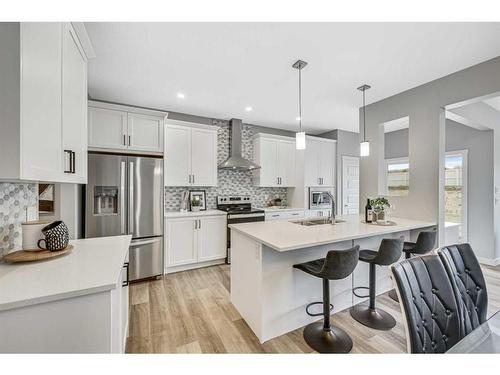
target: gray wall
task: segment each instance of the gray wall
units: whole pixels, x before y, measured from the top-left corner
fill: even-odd
[[[396,131],[385,133],[385,141],[384,145],[385,149],[385,159],[390,159],[397,158],[408,157],[409,141],[409,129],[401,129]]]
[[[342,193],[341,189],[342,185],[342,156],[350,156],[359,157],[359,147],[360,137],[359,133],[336,129],[335,130],[320,134],[318,137],[327,138],[337,140],[337,151],[336,156],[337,162],[336,169],[337,173],[336,184],[336,202],[340,203],[342,199],[341,195]],[[337,204],[337,209],[336,207],[337,214],[341,214],[340,204]]]
[[[395,216],[438,222],[441,201],[440,176],[445,177],[440,168],[440,153],[444,153],[444,126],[440,126],[442,108],[450,104],[500,92],[500,57],[493,59],[377,102],[366,106],[366,124],[367,138],[371,144],[370,156],[361,158],[360,181],[361,181],[360,198],[362,203],[368,196],[378,196],[378,169],[380,153],[379,140],[379,125],[388,121],[406,116],[410,117],[409,142],[409,154],[411,166],[409,195],[404,197],[390,197],[396,206]],[[476,249],[478,256],[493,260],[500,256],[500,251],[496,252],[494,243],[492,238],[488,245],[481,249]],[[495,184],[499,185],[500,178],[495,172]],[[360,124],[362,119],[362,110],[359,114]],[[443,238],[442,232],[439,238]]]
[[[492,198],[494,193],[494,179],[493,170],[494,166],[493,143],[493,130],[483,131],[477,130],[463,125],[450,120],[446,120],[446,151],[468,150],[468,201],[467,205],[468,233],[468,241],[475,250],[479,252],[482,249],[488,248],[493,240],[494,227]]]

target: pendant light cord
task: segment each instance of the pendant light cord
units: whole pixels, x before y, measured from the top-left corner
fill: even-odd
[[[364,136],[363,140],[366,141],[366,116],[365,99],[365,91],[367,90],[363,90],[363,122]]]
[[[301,107],[302,103],[301,96],[301,67],[299,67],[299,105],[299,131],[302,132],[302,116]]]

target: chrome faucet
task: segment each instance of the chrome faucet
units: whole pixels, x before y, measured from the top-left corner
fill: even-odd
[[[333,194],[330,192],[326,192],[329,197],[330,197],[331,203],[331,213],[328,219],[332,225],[335,224],[335,203]]]

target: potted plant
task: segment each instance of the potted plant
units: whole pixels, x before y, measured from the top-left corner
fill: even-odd
[[[201,200],[197,197],[191,200],[191,210],[195,212],[196,212],[200,211],[201,207]]]
[[[371,199],[370,203],[376,215],[377,221],[384,221],[385,219],[385,210],[390,207],[390,204],[387,198],[383,197],[377,197],[379,198]]]

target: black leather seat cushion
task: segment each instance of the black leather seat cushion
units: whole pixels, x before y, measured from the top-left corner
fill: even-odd
[[[412,353],[444,353],[461,339],[460,330],[460,316],[454,293],[443,264],[438,256],[431,255],[409,259],[392,265],[392,271],[401,297],[400,302],[403,307],[408,330],[410,349]]]
[[[486,320],[488,298],[485,280],[478,261],[470,245],[468,244],[458,244],[441,248],[438,253],[443,262],[453,287],[458,302],[461,315],[462,335],[465,336]]]
[[[377,254],[377,251],[369,250],[360,250],[359,255],[359,260],[370,263],[370,262],[374,260]]]
[[[320,259],[319,259],[303,263],[295,265],[294,264],[294,268],[296,268],[300,270],[315,276],[320,272],[323,267],[325,259],[326,258],[322,258]]]
[[[357,265],[359,257],[359,245],[357,245],[352,248],[344,250],[332,250],[327,253],[326,258],[323,258],[315,260],[294,265],[293,267],[300,270],[317,277],[330,280],[337,280],[342,279],[350,275]]]

